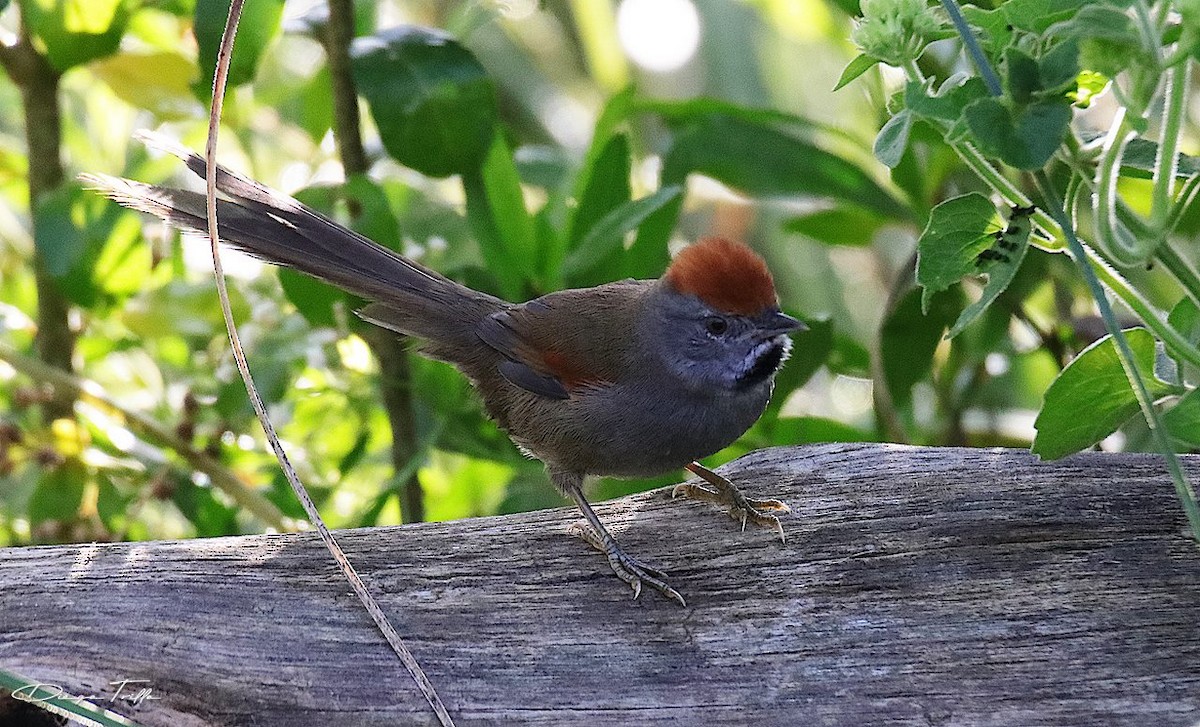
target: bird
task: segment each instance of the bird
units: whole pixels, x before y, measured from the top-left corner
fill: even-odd
[[[789,334],[806,329],[803,322],[782,312],[772,276],[763,259],[745,244],[716,236],[699,239],[678,253],[658,280],[620,280],[588,288],[555,291],[522,303],[513,303],[464,286],[341,225],[292,198],[218,165],[216,173],[218,232],[223,243],[268,262],[300,271],[369,301],[357,314],[372,324],[418,340],[420,354],[452,364],[473,383],[488,414],[524,453],[543,462],[553,486],[573,501],[585,519],[570,530],[605,555],[612,571],[639,596],[645,583],[681,605],[687,605],[664,572],[625,552],[599,518],[582,492],[587,476],[648,477],[686,468],[709,486],[688,482],[676,486],[671,494],[716,503],[745,527],[747,522],[784,534],[779,516],[791,510],[781,500],[753,498],[697,461],[730,445],[762,415],[772,393],[775,375],[792,349]],[[153,215],[180,229],[207,235],[206,197],[200,193],[99,174],[83,174],[82,182],[126,207]],[[206,159],[160,134],[142,134],[143,142],[179,157],[194,174],[206,177]]]

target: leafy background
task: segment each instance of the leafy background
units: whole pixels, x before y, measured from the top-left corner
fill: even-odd
[[[1127,26],[1110,16],[1085,18],[1072,32],[1111,51],[1055,58],[1051,23],[1080,16],[1081,2],[1016,0],[967,6],[1010,82],[1005,100],[986,99],[978,79],[937,86],[968,65],[941,11],[923,1],[659,0],[642,4],[685,14],[639,20],[636,0],[332,3],[258,0],[247,5],[235,54],[219,154],[224,163],[330,213],[371,237],[474,287],[513,299],[625,277],[655,277],[685,240],[715,233],[746,240],[770,261],[785,310],[808,321],[764,418],[711,465],[763,446],[830,441],[892,441],[934,445],[1018,446],[1056,457],[1087,447],[1155,449],[1091,297],[1074,264],[1024,227],[1010,241],[1021,255],[977,265],[1012,214],[953,146],[969,137],[1012,184],[1033,187],[1020,170],[1041,167],[1065,141],[1109,126],[1120,107],[1106,81],[1126,68],[1154,69],[1138,39],[1095,29]],[[176,162],[147,152],[131,135],[148,127],[202,149],[213,58],[228,4],[219,0],[0,0],[0,427],[0,545],[204,536],[293,527],[302,514],[266,449],[231,359],[203,245],[120,209],[70,181],[81,171],[104,172],[150,182],[189,183]],[[465,381],[445,365],[421,359],[354,318],[355,301],[318,283],[226,253],[234,306],[256,379],[297,467],[330,525],[345,527],[504,513],[564,504],[540,470],[487,421]],[[1154,336],[1140,329],[1128,338],[1172,424],[1173,445],[1183,452],[1200,444],[1200,405],[1185,361],[1173,369]],[[1118,261],[1137,292],[1194,348],[1200,320],[1178,280],[1146,259]],[[887,46],[911,27],[867,48],[860,11],[883,17],[907,8],[929,14],[929,49]],[[690,11],[699,23],[698,45],[677,69],[663,69],[637,55],[637,32],[663,46]],[[1130,144],[1117,181],[1124,205],[1150,209],[1155,149]],[[1197,215],[1182,192],[1172,237],[1183,263],[1194,266]],[[606,498],[678,479],[673,473],[655,482],[600,481],[592,495]],[[1195,127],[1185,113],[1178,132],[1182,151],[1195,151]],[[1148,103],[1131,116],[1155,126],[1158,106]],[[1062,369],[1085,349],[1085,357],[1047,394]],[[1136,311],[1117,309],[1124,324],[1138,324]],[[1131,19],[1127,2],[1104,6]],[[361,98],[347,105],[348,78]],[[346,117],[361,105],[361,129]],[[1184,157],[1181,180],[1197,171]]]

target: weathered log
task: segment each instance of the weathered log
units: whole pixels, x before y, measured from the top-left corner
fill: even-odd
[[[1185,522],[1159,457],[1087,454],[1050,464],[1013,450],[928,449],[881,445],[828,445],[758,451],[723,470],[754,494],[779,496],[793,504],[786,546],[765,529],[744,531],[708,504],[670,500],[669,489],[623,498],[596,508],[628,550],[668,571],[689,604],[684,609],[649,590],[636,602],[598,554],[563,533],[578,516],[570,509],[442,523],[345,531],[338,538],[423,665],[459,724],[1052,725],[1194,725],[1200,718],[1200,553],[1184,532]],[[383,725],[431,723],[429,710],[312,533],[184,541],[9,549],[0,551],[0,668],[77,693],[111,695],[113,680],[146,679],[155,699],[110,707],[146,725]],[[1200,457],[1185,460],[1193,481],[1200,472]]]

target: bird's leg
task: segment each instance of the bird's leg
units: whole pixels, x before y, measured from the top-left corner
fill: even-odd
[[[614,573],[633,589],[635,600],[640,595],[642,583],[650,585],[667,597],[685,606],[684,598],[667,583],[665,573],[638,560],[624,551],[604,526],[584,496],[582,490],[582,476],[568,473],[551,473],[552,478],[561,491],[571,496],[586,519],[586,523],[576,523],[570,531],[605,554]]]
[[[774,499],[760,499],[748,498],[734,485],[726,479],[696,462],[686,465],[687,470],[695,474],[713,486],[716,490],[711,490],[698,484],[684,483],[674,486],[672,497],[682,496],[712,502],[721,506],[736,520],[740,520],[743,532],[747,522],[775,530],[779,534],[782,543],[786,541],[782,524],[775,513],[787,513],[791,510],[784,502]]]

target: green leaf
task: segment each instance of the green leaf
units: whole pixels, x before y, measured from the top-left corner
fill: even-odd
[[[1200,447],[1200,389],[1193,389],[1180,398],[1163,416],[1163,422],[1171,437],[1191,448]]]
[[[821,210],[804,216],[791,218],[783,223],[783,228],[787,231],[801,234],[825,244],[840,246],[866,246],[871,244],[874,235],[884,223],[883,219],[870,211],[847,205],[840,205],[831,209]]]
[[[985,310],[1013,281],[1029,247],[1028,242],[1033,228],[1027,217],[1019,220],[1015,219],[1010,220],[1007,231],[991,252],[999,257],[983,263],[988,280],[979,300],[965,308],[947,335],[948,338],[953,338],[959,334]]]
[[[810,123],[779,114],[711,104],[672,107],[667,118],[674,133],[673,144],[664,159],[660,186],[683,185],[689,173],[702,173],[745,193],[761,197],[788,197],[808,195],[839,199],[874,211],[887,218],[910,220],[910,211],[882,187],[861,167],[820,147],[812,138]],[[658,276],[668,260],[666,245],[680,209],[678,201],[651,218],[642,228],[628,258],[632,263],[625,273],[634,277]]]
[[[147,110],[164,119],[195,118],[199,106],[191,90],[191,84],[199,72],[195,63],[177,51],[153,51],[120,53],[93,63],[90,70],[120,98],[135,107]]]
[[[881,129],[874,142],[873,153],[880,162],[892,170],[898,166],[908,143],[908,139],[913,119],[912,113],[905,109],[893,116]]]
[[[470,52],[449,35],[437,30],[409,26],[381,31],[373,36],[355,39],[351,50],[353,75],[359,92],[366,98],[386,150],[396,160],[426,175],[440,177],[478,170],[493,148],[497,129],[497,112],[494,86],[483,67]]]
[[[879,60],[865,54],[860,54],[847,65],[837,83],[832,90],[837,91],[868,71],[879,63]]]
[[[1200,345],[1200,309],[1190,298],[1185,296],[1173,307],[1168,316],[1168,324],[1193,345]],[[1168,349],[1168,353],[1172,355],[1180,369],[1190,366],[1185,359]]]
[[[284,0],[257,0],[244,4],[229,68],[228,86],[235,87],[254,80],[261,55],[280,31]],[[193,29],[196,40],[202,77],[193,87],[199,98],[208,99],[211,95],[217,54],[230,6],[230,0],[196,0]]]
[[[50,520],[70,520],[75,517],[82,503],[85,486],[89,478],[86,468],[79,459],[73,457],[68,459],[61,465],[45,469],[41,473],[28,504],[28,514],[31,524],[35,525]]]
[[[924,118],[934,119],[953,123],[961,117],[964,108],[972,102],[989,95],[985,84],[979,77],[956,74],[945,81],[934,94],[932,90],[933,78],[922,83],[910,81],[905,87],[905,107],[912,112]]]
[[[1159,145],[1154,141],[1138,137],[1130,140],[1127,144],[1121,158],[1121,175],[1127,177],[1143,179],[1149,179],[1153,177],[1153,173],[1156,165]],[[1177,178],[1186,178],[1200,174],[1200,158],[1185,154],[1179,154],[1178,160]]]
[[[23,21],[34,36],[44,43],[47,57],[57,70],[62,71],[114,53],[117,49],[129,19],[131,4],[130,0],[19,0]]]
[[[524,282],[536,276],[536,241],[533,221],[525,207],[520,181],[511,152],[502,135],[497,133],[490,151],[479,171],[469,170],[462,175],[468,218],[478,240],[488,269],[500,282],[502,296],[512,299],[522,296],[526,292]]]
[[[1015,28],[1039,34],[1046,30],[1055,23],[1068,19],[1094,0],[1009,0],[1000,6],[999,11],[1007,22]]]
[[[926,227],[918,241],[917,282],[923,289],[922,310],[928,312],[933,294],[945,290],[965,277],[977,272],[976,260],[978,255],[993,244],[992,231],[998,228],[996,211],[990,200],[978,193],[971,193],[944,201],[932,210]]]
[[[1005,50],[1005,80],[1009,95],[1016,104],[1023,105],[1028,104],[1032,99],[1034,93],[1042,89],[1041,80],[1037,62],[1014,45]]]
[[[1101,73],[1111,78],[1123,71],[1143,54],[1142,38],[1131,17],[1123,9],[1102,3],[1093,3],[1082,8],[1068,20],[1057,23],[1048,29],[1047,35],[1070,38],[1079,43],[1082,65],[1087,69]]]
[[[888,315],[882,325],[880,349],[885,381],[895,403],[902,408],[911,402],[913,385],[922,380],[932,368],[933,356],[946,328],[962,309],[962,296],[956,291],[944,291],[932,296],[927,305],[922,301],[922,292],[915,289],[904,296]]]
[[[965,107],[964,117],[975,142],[983,153],[1020,169],[1033,170],[1041,168],[1050,158],[1063,142],[1071,119],[1071,108],[1068,99],[1035,102],[1024,108],[1014,117],[1010,109],[995,98],[982,98]]]
[[[626,202],[615,208],[593,225],[586,235],[564,261],[562,274],[571,280],[572,285],[583,285],[578,276],[588,271],[594,269],[610,257],[610,253],[621,250],[621,245],[626,234],[634,230],[651,215],[680,198],[683,189],[678,186],[670,186],[640,199]]]
[[[1037,433],[1031,450],[1043,459],[1056,459],[1093,445],[1105,438],[1138,412],[1139,406],[1121,363],[1111,336],[1105,336],[1079,354],[1057,377],[1046,391],[1042,408],[1035,422]],[[1145,329],[1135,328],[1124,331],[1134,355],[1135,364],[1147,383],[1151,396],[1156,398],[1169,392],[1169,386],[1153,376],[1156,340]]]
[[[619,269],[620,250],[617,245],[606,246],[607,256],[599,257],[596,250],[590,250],[582,254],[592,260],[581,267],[580,243],[605,215],[630,202],[632,192],[630,183],[631,161],[628,137],[624,134],[613,134],[591,160],[590,166],[581,173],[583,186],[578,198],[578,203],[567,220],[567,265],[571,266],[570,273],[564,265],[561,274],[577,276],[588,267],[604,268],[596,272],[602,277],[613,269]],[[590,278],[573,281],[577,285],[595,285],[606,280]]]

